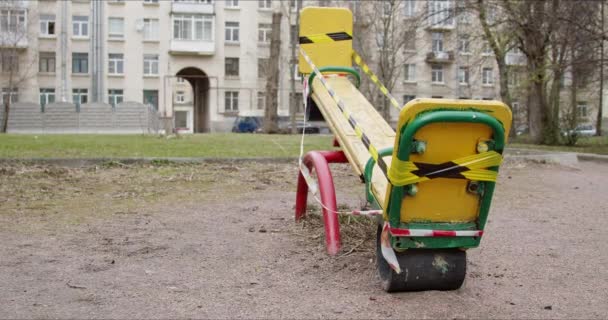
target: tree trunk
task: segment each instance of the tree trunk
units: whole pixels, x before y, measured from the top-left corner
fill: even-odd
[[[279,74],[280,52],[280,37],[281,33],[280,26],[282,14],[279,12],[274,12],[272,18],[272,25],[269,66],[268,67],[269,71],[266,86],[266,103],[264,125],[264,133],[278,133],[278,92]]]
[[[596,136],[602,136],[603,107],[603,85],[604,81],[603,76],[603,72],[604,64],[603,66],[604,52],[604,41],[603,36],[600,40],[600,62],[599,69],[600,67],[599,74],[600,79],[599,100],[599,104],[596,121]],[[602,0],[600,4],[601,8],[600,10],[601,18],[601,31],[602,36],[604,33],[604,0]]]
[[[559,143],[559,123],[560,95],[560,80],[562,76],[562,72],[555,72],[551,86],[549,98],[547,105],[547,112],[548,122],[545,126],[545,133],[543,139],[543,144],[554,145]]]
[[[289,35],[294,39],[290,39],[291,45],[291,60],[290,79],[291,83],[290,106],[290,112],[291,134],[297,134],[296,118],[296,114],[298,109],[296,97],[295,78],[295,68],[298,62],[297,63],[296,47],[298,43],[299,39],[298,34]],[[296,1],[296,33],[299,29],[299,16],[301,1],[294,0]],[[304,100],[307,97],[303,97]],[[306,117],[306,115],[303,116]]]
[[[543,65],[539,66],[530,57],[528,58],[529,64],[529,70],[533,73],[528,92],[529,96],[528,111],[529,131],[532,142],[537,143],[541,143],[543,138],[544,128],[544,124],[546,121],[544,111],[545,108],[544,103],[544,76],[538,73],[540,72],[545,73],[539,70]]]
[[[9,101],[4,101],[3,106],[4,104],[4,111],[3,109],[4,115],[1,130],[0,132],[2,133],[6,133],[7,131],[8,124],[8,120],[10,108],[10,92],[9,91],[8,99]]]
[[[496,55],[497,66],[498,65],[499,76],[500,94],[502,102],[506,104],[510,108],[512,109],[512,100],[510,95],[510,91],[508,86],[509,84],[509,71],[505,61],[505,55]],[[512,125],[509,133],[509,137],[515,137],[516,130],[514,125]]]

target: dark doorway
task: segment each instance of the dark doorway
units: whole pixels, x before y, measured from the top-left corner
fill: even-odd
[[[205,72],[195,67],[188,67],[179,71],[176,76],[186,80],[192,85],[193,99],[193,129],[194,133],[202,133],[210,131],[209,110],[208,103],[209,79]]]

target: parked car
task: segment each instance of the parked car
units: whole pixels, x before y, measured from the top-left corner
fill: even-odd
[[[306,124],[302,121],[297,121],[296,124],[297,133],[302,133],[303,129],[305,134],[316,134],[320,133],[320,128],[311,124],[312,123],[306,123]],[[283,133],[291,133],[292,126],[291,123],[286,124],[286,125],[281,127],[280,130]]]
[[[232,132],[239,133],[252,133],[259,132],[262,127],[263,119],[261,116],[257,116],[245,114],[243,115],[239,114],[236,118],[232,128]]]
[[[518,126],[515,130],[516,135],[519,136],[523,134],[525,134],[529,133],[528,126],[526,125],[520,125],[522,126]]]
[[[578,136],[592,136],[596,135],[597,130],[591,125],[579,125],[573,130],[569,130],[562,132],[562,135],[567,136],[575,134]]]

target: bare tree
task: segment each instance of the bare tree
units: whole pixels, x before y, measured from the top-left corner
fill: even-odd
[[[501,8],[496,2],[489,0],[477,0],[473,6],[467,7],[463,7],[463,10],[468,10],[472,7],[476,11],[483,35],[484,39],[492,50],[498,68],[499,76],[499,90],[501,99],[507,106],[511,107],[512,103],[512,99],[509,85],[510,69],[507,60],[507,56],[511,50],[515,47],[514,35],[511,26],[507,20],[503,19],[503,15],[499,13]],[[515,133],[515,128],[513,126],[510,133],[512,137]]]
[[[23,2],[17,1],[0,1],[0,61],[1,65],[0,74],[0,85],[4,117],[0,128],[0,132],[6,133],[8,125],[8,120],[12,103],[18,99],[18,89],[29,79],[34,75],[37,58],[37,54],[30,54],[27,49],[29,39],[28,34],[28,11]],[[30,11],[29,17],[33,16]]]
[[[375,70],[380,80],[390,92],[394,90],[404,70],[404,64],[415,55],[415,51],[406,50],[415,42],[417,29],[420,25],[424,15],[422,8],[418,8],[419,15],[405,6],[414,2],[401,0],[385,0],[361,3],[368,7],[355,10],[353,35],[355,41],[354,46],[364,60]],[[386,120],[390,122],[390,113],[391,107],[389,101],[370,81],[364,80],[362,86],[362,90],[381,113]],[[422,7],[422,2],[415,4]]]

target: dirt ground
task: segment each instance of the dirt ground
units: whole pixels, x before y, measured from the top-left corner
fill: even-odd
[[[459,291],[387,294],[381,290],[375,268],[373,225],[359,219],[343,219],[345,242],[340,257],[326,256],[317,205],[304,223],[293,222],[296,172],[294,164],[233,163],[192,165],[118,165],[82,168],[10,165],[0,166],[0,318],[12,318],[378,318],[608,318],[608,233],[604,230],[608,220],[608,165],[583,162],[578,169],[549,165],[509,162],[503,166],[482,245],[469,251],[468,275],[464,285]],[[363,187],[345,164],[334,167],[340,206],[359,209],[363,202]]]

